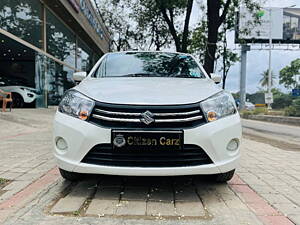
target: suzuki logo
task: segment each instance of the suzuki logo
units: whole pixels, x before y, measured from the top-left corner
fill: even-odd
[[[141,113],[141,117],[143,117],[139,120],[142,122],[146,124],[147,125],[148,125],[154,122],[155,121],[153,117],[155,116],[149,111],[145,111],[147,112]]]

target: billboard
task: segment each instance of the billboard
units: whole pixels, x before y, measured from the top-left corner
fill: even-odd
[[[256,13],[256,17],[259,17],[259,23],[254,23],[255,19],[255,15],[254,15],[245,8],[241,8],[239,12],[236,33],[236,43],[268,43],[270,36],[270,28],[272,25],[272,30],[271,34],[273,43],[285,43],[289,44],[293,43],[300,44],[300,8],[263,8],[258,12]]]

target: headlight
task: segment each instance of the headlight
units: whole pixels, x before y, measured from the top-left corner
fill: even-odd
[[[94,101],[90,99],[78,92],[73,90],[69,90],[71,91],[66,92],[61,101],[58,108],[58,111],[65,114],[78,118],[82,120],[87,120],[94,106]]]
[[[236,109],[234,103],[235,105],[232,95],[223,91],[223,92],[217,94],[200,103],[202,109],[207,121],[211,122],[226,116],[228,116],[236,113]]]

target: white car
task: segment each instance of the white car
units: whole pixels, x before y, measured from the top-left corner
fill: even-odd
[[[251,111],[256,109],[254,108],[256,108],[254,104],[250,102],[245,102],[245,109]]]
[[[12,92],[13,102],[13,107],[16,108],[22,108],[24,105],[24,103],[31,103],[35,101],[37,97],[37,94],[36,89],[30,87],[19,85],[14,85],[13,83],[17,81],[10,79],[6,79],[3,77],[1,77],[0,80],[0,89],[6,92]]]
[[[65,179],[74,180],[82,178],[84,174],[101,174],[139,176],[165,176],[212,174],[217,181],[224,182],[232,178],[240,156],[241,128],[240,118],[232,96],[218,87],[215,83],[220,82],[220,77],[212,74],[213,80],[209,78],[200,64],[189,54],[157,52],[119,52],[106,54],[98,61],[89,74],[78,86],[66,92],[58,108],[54,121],[54,152],[61,174]],[[84,72],[74,74],[74,79],[81,79]]]

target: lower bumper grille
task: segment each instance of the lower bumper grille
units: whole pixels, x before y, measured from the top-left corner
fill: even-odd
[[[196,145],[184,145],[184,149],[180,151],[178,150],[169,150],[165,151],[151,150],[122,150],[118,151],[113,149],[111,144],[100,144],[93,147],[83,159],[81,162],[84,163],[98,165],[116,166],[131,167],[172,167],[193,166],[209,164],[213,163],[212,161],[202,148]]]

